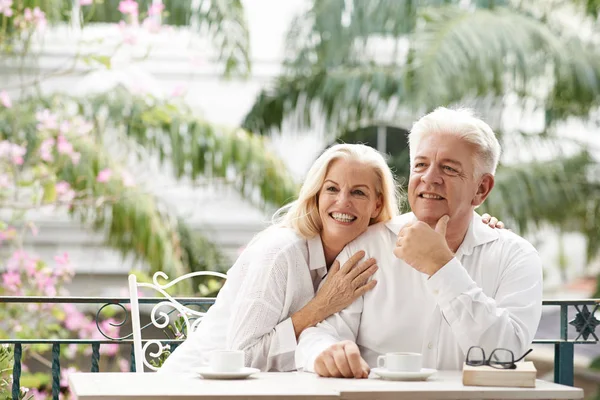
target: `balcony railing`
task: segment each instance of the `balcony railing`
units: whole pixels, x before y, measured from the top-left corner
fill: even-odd
[[[582,300],[543,300],[543,306],[560,306],[560,337],[555,339],[536,339],[533,343],[554,345],[554,382],[572,386],[574,381],[574,346],[581,344],[595,344],[599,342],[594,328],[600,323],[594,316],[600,305],[600,299],[586,299]],[[42,338],[26,339],[0,338],[0,344],[8,344],[14,346],[14,361],[12,391],[13,399],[19,399],[21,374],[21,361],[23,345],[42,344],[52,344],[52,400],[58,400],[60,388],[60,356],[61,346],[70,344],[85,345],[90,345],[92,349],[91,360],[91,372],[99,372],[100,346],[104,344],[113,344],[130,345],[130,371],[135,372],[135,362],[132,337],[131,333],[118,338],[111,338],[101,332],[105,339],[64,339]],[[96,323],[100,310],[107,306],[114,305],[126,311],[125,305],[130,302],[129,298],[73,297],[0,297],[0,303],[41,304],[99,304],[96,316]],[[190,306],[209,307],[215,299],[200,298],[176,298],[181,303]],[[155,305],[165,299],[161,297],[143,297],[139,299],[139,304]],[[169,344],[174,348],[183,340],[159,339],[164,344]],[[575,311],[575,318],[569,321],[569,310]],[[569,339],[569,333],[574,331],[575,338]],[[125,318],[129,318],[129,313],[125,311]],[[143,342],[157,339],[147,339]],[[126,319],[121,324],[126,324]],[[148,324],[141,329],[147,328]]]

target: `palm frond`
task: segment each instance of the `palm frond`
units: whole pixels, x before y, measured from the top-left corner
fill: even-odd
[[[162,162],[171,166],[174,174],[178,178],[188,177],[193,182],[199,178],[219,178],[235,189],[250,202],[264,208],[277,208],[297,197],[298,186],[283,162],[269,148],[269,140],[242,130],[217,127],[195,116],[183,105],[176,106],[166,101],[131,95],[126,90],[115,90],[110,93],[97,96],[89,100],[79,100],[82,112],[91,117],[108,111],[107,127],[125,131],[127,136],[143,147],[148,154],[158,156]]]
[[[466,10],[455,6],[419,8],[419,18],[414,31],[408,36],[406,57],[397,64],[382,64],[368,58],[358,63],[346,62],[336,65],[322,65],[315,60],[310,69],[304,66],[295,73],[291,72],[279,78],[271,88],[261,92],[244,121],[243,126],[256,132],[267,132],[272,129],[279,129],[286,116],[302,127],[310,126],[311,121],[325,119],[328,131],[341,132],[350,124],[375,118],[392,106],[396,108],[403,106],[414,112],[421,113],[443,104],[450,104],[474,98],[489,96],[501,97],[511,92],[520,97],[534,100],[540,109],[554,110],[557,116],[572,115],[587,116],[591,108],[600,104],[600,56],[596,49],[574,38],[563,37],[536,19],[508,8]]]
[[[600,224],[600,182],[597,178],[598,166],[595,160],[586,151],[570,156],[558,157],[549,162],[533,162],[504,166],[498,169],[495,186],[490,195],[481,208],[482,212],[488,212],[506,221],[523,233],[542,226],[550,225],[569,231],[580,231],[587,237],[588,258],[591,258],[600,253]]]

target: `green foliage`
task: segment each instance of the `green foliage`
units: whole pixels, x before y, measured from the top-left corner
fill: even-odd
[[[370,142],[376,137],[370,127],[381,125],[397,126],[397,119],[411,116],[415,119],[438,106],[467,104],[481,112],[499,116],[499,121],[507,109],[521,109],[526,113],[543,113],[545,123],[538,132],[526,135],[495,126],[506,151],[512,141],[527,136],[527,146],[547,156],[549,146],[575,148],[570,152],[551,151],[549,163],[534,159],[532,163],[519,161],[499,166],[495,190],[481,209],[499,217],[521,231],[548,224],[564,229],[583,233],[588,239],[588,258],[600,252],[598,160],[590,156],[585,146],[560,136],[560,124],[565,121],[598,122],[594,112],[600,104],[600,53],[595,43],[582,36],[576,36],[555,16],[558,11],[547,2],[471,1],[468,7],[459,0],[433,0],[417,1],[375,0],[371,1],[313,0],[309,9],[295,19],[288,33],[285,69],[272,86],[260,92],[243,123],[244,128],[264,134],[281,129],[284,121],[301,128],[324,125],[326,132],[347,142]],[[408,161],[403,147],[389,147],[389,164],[406,182]],[[592,1],[582,0],[587,6],[587,14],[594,17]],[[575,13],[573,17],[589,23],[589,16]]]
[[[297,184],[287,170],[282,161],[269,150],[269,140],[242,130],[219,127],[210,124],[194,115],[185,105],[172,103],[147,96],[133,96],[123,89],[119,89],[87,99],[73,99],[79,102],[81,112],[91,117],[107,112],[107,119],[97,123],[106,124],[106,128],[121,129],[126,135],[150,154],[158,156],[161,162],[170,165],[177,178],[189,178],[193,182],[202,178],[211,178],[226,182],[237,190],[252,203],[262,207],[279,207],[296,197],[298,188]]]

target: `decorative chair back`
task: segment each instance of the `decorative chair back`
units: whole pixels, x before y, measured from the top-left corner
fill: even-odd
[[[205,312],[192,309],[180,303],[167,293],[166,289],[184,280],[200,276],[210,276],[227,279],[227,275],[222,273],[209,271],[199,271],[187,274],[168,282],[168,277],[164,272],[160,271],[155,273],[152,279],[152,283],[137,282],[137,278],[134,274],[130,274],[128,279],[131,308],[132,333],[134,345],[134,352],[136,372],[140,373],[144,373],[144,366],[156,372],[158,368],[149,363],[146,359],[146,353],[149,346],[156,345],[158,349],[156,352],[149,352],[150,357],[157,358],[162,354],[165,348],[160,340],[149,340],[142,346],[142,328],[140,322],[140,314],[138,294],[138,288],[149,288],[156,291],[165,297],[165,301],[157,303],[152,309],[150,316],[152,323],[156,328],[163,329],[167,327],[170,321],[169,314],[176,310],[183,319],[186,335],[188,335],[196,329],[205,314]],[[164,307],[172,308],[171,312],[166,312],[160,309]],[[165,280],[166,284],[158,284],[159,277]]]

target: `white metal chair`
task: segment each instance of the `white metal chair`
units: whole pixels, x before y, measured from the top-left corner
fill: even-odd
[[[151,288],[164,296],[165,300],[158,303],[153,307],[150,315],[152,323],[155,327],[162,329],[166,328],[170,322],[169,313],[159,309],[163,307],[168,307],[178,311],[183,318],[187,336],[197,328],[205,312],[195,310],[181,304],[165,291],[170,287],[184,280],[199,276],[212,276],[224,279],[227,279],[227,275],[222,273],[209,271],[199,271],[187,274],[168,282],[168,277],[164,272],[159,271],[155,273],[152,279],[152,283],[147,283],[137,282],[137,278],[134,274],[130,274],[128,279],[131,308],[132,333],[133,337],[135,362],[136,372],[143,373],[145,366],[154,371],[159,370],[147,361],[145,355],[149,346],[154,345],[158,347],[158,351],[149,353],[150,357],[155,358],[159,357],[165,349],[160,340],[148,340],[144,346],[142,346],[142,336],[140,320],[140,314],[138,294],[138,288]],[[157,282],[159,277],[165,280],[167,283],[161,285]],[[194,320],[190,324],[190,318]]]

